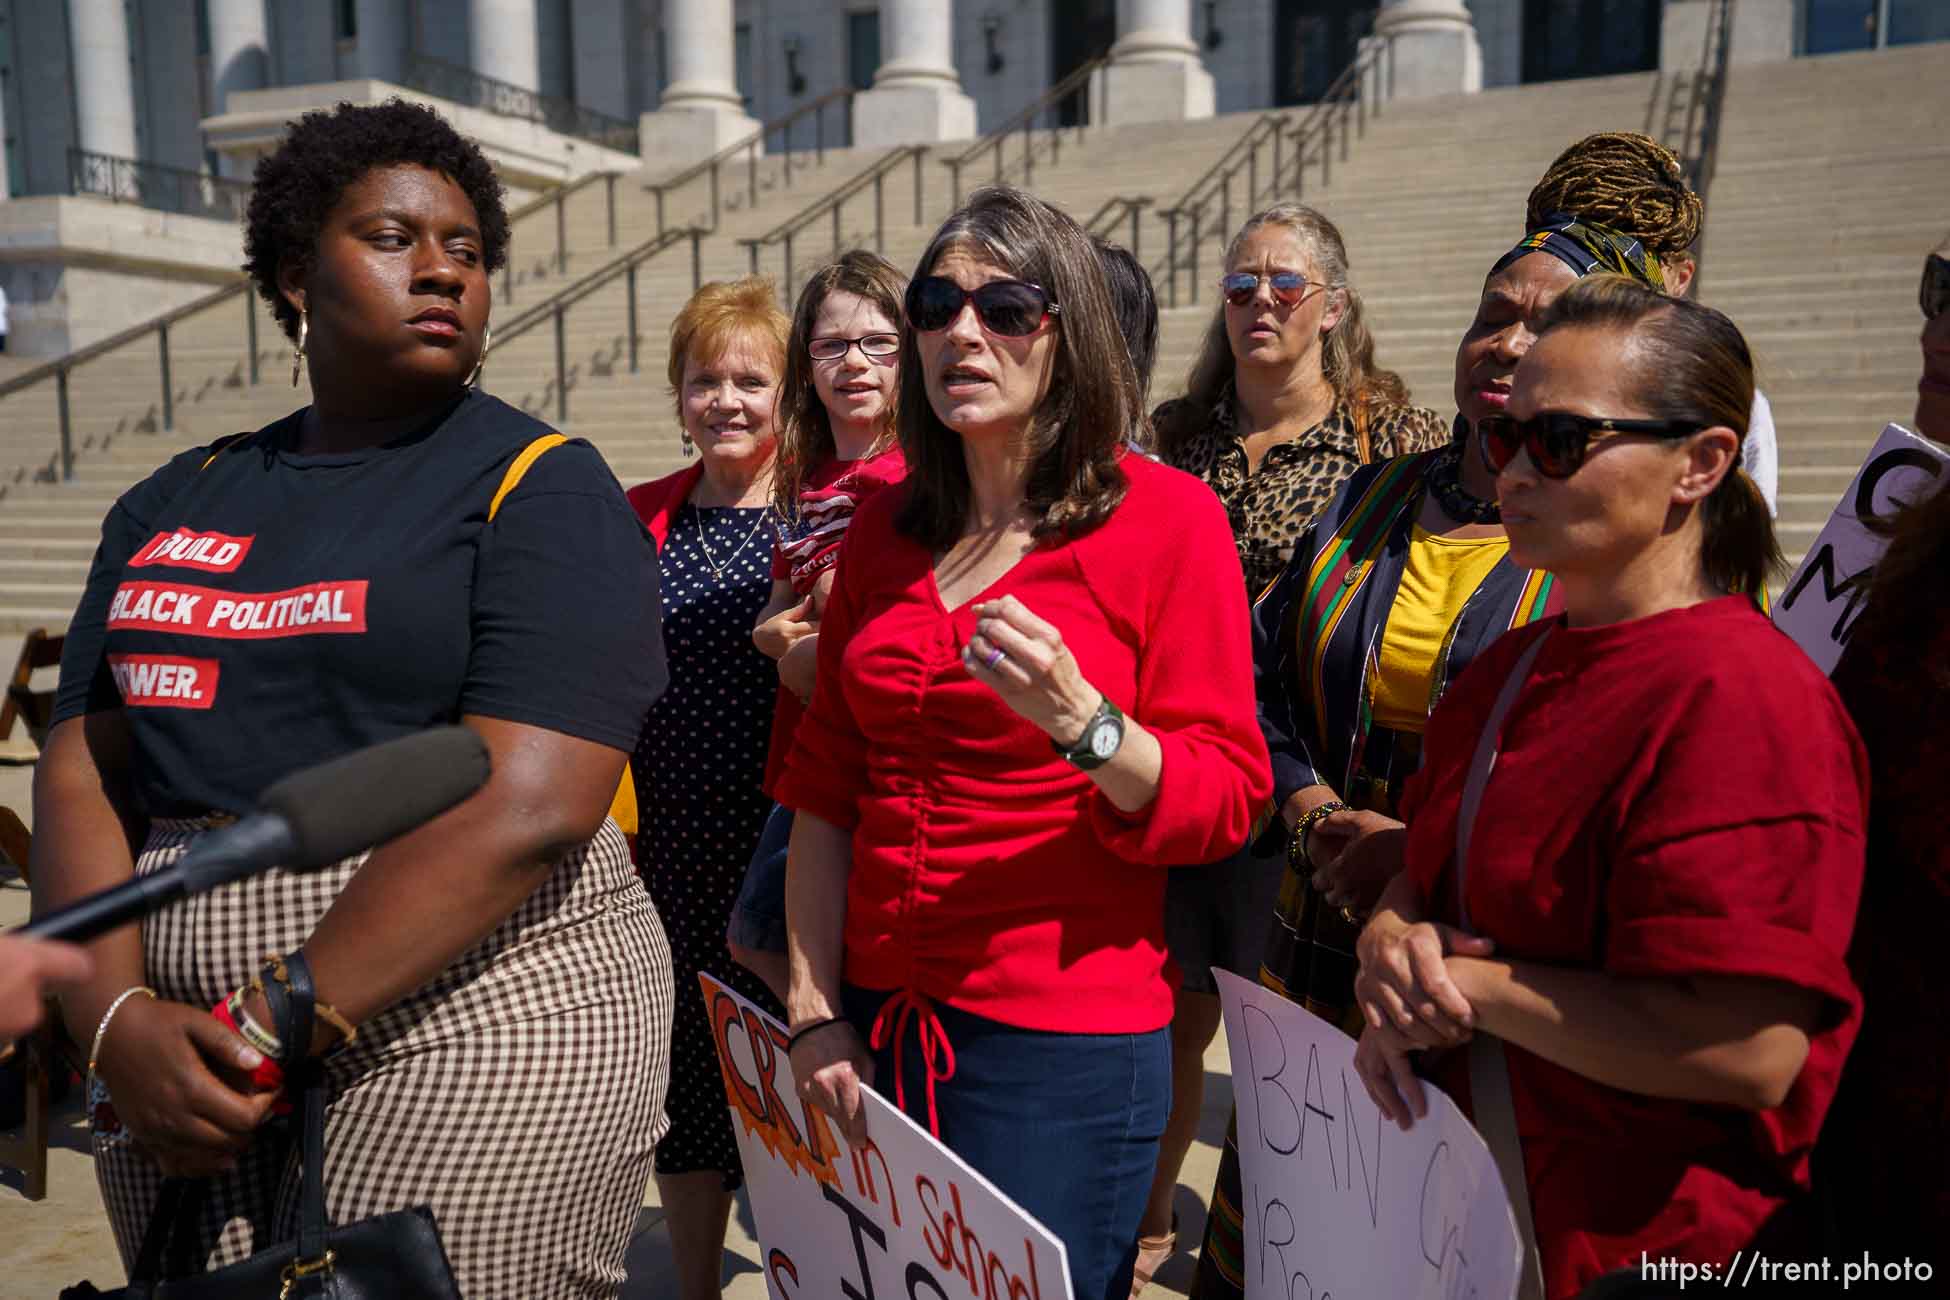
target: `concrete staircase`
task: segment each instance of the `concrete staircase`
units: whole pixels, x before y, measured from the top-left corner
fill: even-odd
[[[1910,417],[1918,362],[1914,289],[1921,258],[1950,225],[1950,150],[1931,131],[1950,114],[1950,45],[1734,69],[1730,79],[1718,177],[1711,192],[1703,295],[1747,328],[1781,432],[1783,542],[1797,554],[1815,534],[1882,422]],[[1453,356],[1489,264],[1520,235],[1528,188],[1563,145],[1594,129],[1660,129],[1670,116],[1672,82],[1647,74],[1512,88],[1471,97],[1390,104],[1324,186],[1310,170],[1304,194],[1342,226],[1382,363],[1402,372],[1419,400],[1449,414]],[[243,305],[236,301],[172,331],[176,431],[151,432],[160,396],[153,341],[91,363],[74,373],[77,479],[69,484],[36,481],[55,447],[52,385],[0,401],[0,633],[66,622],[92,554],[102,514],[120,491],[179,448],[266,423],[308,400],[287,388],[290,350],[267,321],[260,327],[261,384],[242,383]],[[638,276],[639,372],[629,373],[624,282],[609,283],[566,312],[563,349],[569,375],[567,431],[594,441],[627,485],[681,465],[665,373],[667,322],[693,287],[689,244],[683,242],[643,265]],[[1254,122],[1254,114],[1196,123],[1094,131],[1038,153],[1034,189],[1084,219],[1113,196],[1147,195],[1166,207]],[[496,277],[496,317],[503,322],[656,233],[653,199],[634,176],[616,185],[618,245],[609,246],[604,186],[596,184],[566,200],[567,269],[558,267],[552,206],[517,225],[513,303]],[[744,200],[742,168],[726,171],[720,227],[699,249],[705,279],[742,275],[750,264],[740,238],[758,236],[884,158],[876,151],[834,151],[786,188],[777,157],[763,160],[758,204]],[[554,330],[549,323],[495,345],[484,387],[554,423],[557,418]],[[1210,232],[1200,252],[1196,306],[1181,275],[1181,308],[1165,311],[1153,399],[1178,392],[1213,308],[1223,232]],[[950,205],[947,171],[931,158],[924,163],[922,222],[913,222],[912,171],[903,165],[886,178],[884,253],[907,269]],[[795,281],[831,251],[831,224],[823,217],[796,240]],[[666,222],[675,227],[709,211],[703,178],[666,198]],[[871,189],[841,209],[841,243],[872,242]],[[1163,221],[1149,215],[1139,231],[1142,258],[1155,267],[1164,252]],[[991,178],[987,162],[965,169],[965,188]],[[761,270],[780,273],[781,249],[762,251]],[[1013,141],[1005,176],[1021,177]],[[1238,194],[1232,224],[1250,210]]]

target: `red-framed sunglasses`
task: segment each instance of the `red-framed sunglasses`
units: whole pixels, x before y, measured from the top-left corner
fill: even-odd
[[[1570,478],[1584,463],[1590,443],[1605,437],[1633,435],[1672,439],[1687,437],[1706,427],[1692,421],[1599,418],[1561,412],[1545,412],[1523,421],[1505,414],[1489,414],[1476,421],[1477,447],[1485,465],[1493,475],[1501,472],[1523,450],[1542,476],[1558,480]]]

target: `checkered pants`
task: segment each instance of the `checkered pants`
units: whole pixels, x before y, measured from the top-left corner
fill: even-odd
[[[428,985],[361,1026],[356,1044],[330,1055],[325,1183],[329,1218],[338,1225],[416,1204],[431,1205],[461,1290],[471,1300],[615,1297],[624,1279],[623,1261],[664,1124],[673,995],[670,957],[661,925],[613,821],[561,864],[515,914]],[[312,874],[274,871],[171,906],[143,923],[148,979],[162,997],[207,1008],[250,977],[265,955],[301,945],[364,857]],[[201,1228],[209,1268],[231,1263],[296,1234],[297,1166],[290,1148],[267,1129],[233,1173],[212,1183]],[[161,1172],[141,1147],[96,1137],[96,1168],[125,1267],[132,1263],[160,1187]],[[145,874],[170,863],[200,832],[195,823],[156,822],[136,870]]]

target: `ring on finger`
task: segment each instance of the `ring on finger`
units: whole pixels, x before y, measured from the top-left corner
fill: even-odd
[[[984,666],[991,671],[995,670],[1000,663],[1008,657],[1006,653],[1000,646],[992,648],[990,652],[984,659]]]

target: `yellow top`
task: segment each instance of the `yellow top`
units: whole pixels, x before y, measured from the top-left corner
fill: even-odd
[[[1454,538],[1430,533],[1418,524],[1413,529],[1404,572],[1381,639],[1377,664],[1370,686],[1374,722],[1383,727],[1419,735],[1425,730],[1437,657],[1464,605],[1508,550],[1506,537]]]

